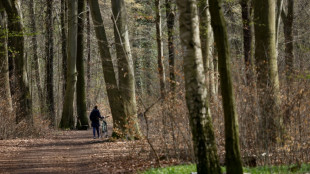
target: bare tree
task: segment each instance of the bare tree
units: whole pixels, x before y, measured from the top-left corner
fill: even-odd
[[[132,57],[129,40],[128,31],[127,20],[127,16],[125,4],[124,0],[111,0],[113,16],[114,28],[114,34],[115,38],[116,50],[118,60],[119,90],[122,99],[124,110],[123,121],[128,125],[133,125],[129,126],[121,125],[128,130],[123,130],[126,135],[133,138],[135,136],[139,137],[141,133],[140,132],[137,117],[136,95],[135,92],[135,81],[133,67]]]
[[[0,102],[1,110],[0,112],[2,116],[9,114],[12,110],[12,102],[10,89],[9,78],[8,54],[7,43],[7,35],[6,20],[6,16],[4,11],[3,11],[1,12],[0,13],[0,63],[0,80],[2,84],[0,86]],[[1,3],[0,4],[0,8],[2,9],[3,7]]]
[[[286,73],[286,77],[287,83],[289,86],[292,81],[293,77],[292,78],[293,73],[294,61],[294,41],[293,32],[294,12],[294,0],[288,0],[287,7],[287,11],[283,8],[281,12],[281,17],[284,25],[283,25],[285,41],[285,59]]]
[[[174,36],[174,31],[175,15],[173,9],[173,4],[172,0],[166,0],[166,4],[165,2],[166,8],[166,16],[167,22],[168,40],[168,45],[169,63],[169,74],[170,90],[173,94],[174,96],[176,86],[175,67],[175,55]]]
[[[71,128],[71,130],[74,126],[73,107],[73,103],[76,86],[77,77],[76,66],[77,43],[77,9],[78,5],[77,0],[67,0],[68,6],[68,26],[69,30],[68,31],[68,48],[67,46],[68,51],[67,64],[67,83],[64,100],[63,107],[63,109],[61,121],[59,127],[62,128]]]
[[[243,47],[244,53],[243,51],[245,64],[246,77],[246,81],[248,85],[251,81],[253,74],[252,67],[253,69],[252,64],[253,60],[252,59],[252,51],[253,53],[252,44],[252,30],[251,32],[252,26],[251,7],[251,0],[241,0],[240,2],[242,11],[242,15],[243,31]]]
[[[259,108],[260,120],[259,140],[261,143],[263,139],[265,143],[260,145],[266,149],[270,142],[275,143],[277,137],[277,133],[281,133],[283,128],[282,119],[279,111],[280,101],[279,81],[276,48],[276,36],[275,13],[275,4],[274,0],[255,0],[254,8],[254,12],[255,42],[255,58],[257,69],[257,83]]]
[[[83,125],[88,125],[88,120],[86,110],[86,105],[85,82],[84,61],[84,33],[85,11],[85,1],[83,0],[78,0],[78,26],[77,45],[77,59],[76,64],[78,76],[77,74],[76,96],[76,97],[77,119],[78,117],[77,127],[79,127]]]
[[[196,1],[194,0],[178,0],[177,2],[180,12],[180,36],[184,54],[184,69],[185,79],[186,97],[186,101],[189,112],[189,117],[193,140],[198,173],[205,173],[214,174],[221,173],[218,157],[211,117],[211,116],[207,101],[207,90],[205,84],[205,77],[203,65],[202,54],[200,46],[199,24]]]
[[[31,96],[28,84],[27,74],[25,65],[24,50],[24,40],[23,27],[20,16],[20,10],[16,4],[16,0],[2,0],[2,4],[4,7],[8,17],[8,29],[9,33],[8,46],[12,56],[14,56],[10,58],[14,60],[14,75],[16,79],[17,86],[16,94],[17,98],[16,121],[18,123],[24,120],[32,125],[33,120],[32,119],[32,103]]]
[[[44,94],[43,89],[41,83],[41,76],[40,65],[38,55],[38,49],[37,36],[36,32],[37,32],[36,22],[35,18],[34,1],[32,0],[30,0],[28,5],[29,5],[30,20],[30,24],[32,36],[31,41],[32,39],[32,50],[33,58],[32,63],[33,61],[33,66],[35,73],[36,86],[38,91],[38,94],[40,102],[40,105],[41,113],[45,106]]]
[[[61,0],[61,11],[60,15],[61,27],[61,46],[62,60],[62,64],[63,82],[63,95],[65,95],[66,84],[67,80],[67,29],[66,25],[67,17],[67,7],[66,0]]]
[[[226,151],[225,160],[227,171],[227,173],[237,174],[241,174],[243,173],[241,157],[240,153],[239,140],[238,117],[236,110],[236,106],[234,96],[232,79],[231,79],[230,56],[230,51],[227,32],[226,25],[222,8],[222,0],[210,0],[210,6],[211,22],[214,34],[217,50],[218,48],[219,68],[220,78],[222,99],[223,103],[224,114],[225,128],[225,149]]]
[[[155,0],[155,10],[156,16],[155,20],[156,26],[156,32],[157,50],[157,54],[158,70],[160,83],[160,87],[161,97],[164,98],[165,98],[166,89],[165,88],[165,72],[163,60],[164,55],[163,54],[163,50],[162,33],[162,29],[161,25],[162,21],[161,16],[161,5],[160,0]]]
[[[53,28],[53,0],[46,0],[47,7],[45,23],[45,34],[46,32],[45,39],[45,50],[46,70],[46,101],[48,112],[49,117],[48,117],[51,123],[51,127],[55,125],[55,118],[54,97],[54,77],[53,79],[54,71],[53,65],[54,59],[54,49]]]

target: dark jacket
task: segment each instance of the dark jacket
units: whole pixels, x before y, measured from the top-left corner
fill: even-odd
[[[97,109],[93,109],[92,112],[91,112],[89,117],[92,123],[91,126],[94,127],[98,127],[100,126],[99,119],[100,118],[105,118],[101,116],[99,110]]]

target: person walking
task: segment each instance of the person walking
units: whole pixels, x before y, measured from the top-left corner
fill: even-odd
[[[100,117],[102,120],[104,117],[100,115],[100,111],[99,111],[97,106],[96,105],[90,114],[89,119],[90,117],[91,123],[92,121],[91,125],[93,128],[93,135],[95,140],[96,138],[96,132],[97,130],[98,137],[99,139],[100,135],[99,129],[100,125],[99,121]]]

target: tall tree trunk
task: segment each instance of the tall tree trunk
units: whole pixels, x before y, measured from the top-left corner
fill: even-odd
[[[208,34],[209,36],[208,17],[208,11],[209,9],[208,4],[208,0],[199,0],[199,15],[200,31],[200,35],[201,45],[203,60],[203,65],[206,72],[207,72],[209,68],[209,63],[208,65],[209,59],[208,61],[209,51],[209,39]],[[207,76],[207,87],[208,85],[209,81]]]
[[[46,101],[50,123],[52,127],[53,126],[55,125],[55,119],[54,100],[54,93],[53,86],[54,88],[53,76],[54,74],[53,70],[54,54],[53,43],[54,45],[53,36],[53,15],[52,10],[53,12],[53,0],[46,0],[47,6],[46,17],[45,22],[46,22],[45,26],[46,28],[45,45],[46,73]]]
[[[129,40],[127,23],[127,17],[125,5],[124,0],[111,0],[112,6],[113,17],[114,25],[114,33],[116,46],[116,50],[118,61],[119,87],[119,89],[122,99],[125,114],[123,118],[127,126],[123,125],[129,130],[123,130],[126,136],[133,137],[139,137],[141,133],[140,132],[137,117],[137,111],[135,89],[135,82],[132,57]]]
[[[282,20],[284,24],[283,26],[284,30],[285,44],[285,56],[286,76],[286,80],[288,85],[290,85],[292,81],[293,70],[294,64],[293,66],[294,60],[294,44],[293,31],[294,11],[294,0],[288,0],[287,12],[285,12],[283,8],[282,13]]]
[[[160,86],[161,97],[164,98],[165,98],[166,93],[165,84],[165,73],[163,59],[163,46],[162,37],[162,33],[161,20],[162,22],[161,15],[161,5],[160,0],[155,0],[155,8],[156,16],[155,20],[156,26],[156,32],[157,50],[157,54],[158,70],[159,74]]]
[[[199,23],[196,2],[195,0],[179,0],[177,1],[180,12],[180,33],[181,43],[183,47],[184,55],[184,68],[185,78],[186,100],[189,113],[189,117],[194,145],[198,173],[205,173],[214,174],[221,173],[218,157],[211,117],[207,99],[207,90],[205,86],[205,77],[203,65],[202,54],[200,46],[199,29]]]
[[[167,22],[168,40],[168,46],[169,62],[169,74],[170,80],[169,78],[170,86],[170,90],[172,93],[174,97],[175,94],[176,83],[175,70],[175,54],[174,39],[173,34],[174,36],[174,31],[175,15],[172,8],[172,0],[166,0],[166,14]]]
[[[111,109],[113,120],[114,131],[113,135],[119,136],[125,128],[126,123],[123,118],[125,114],[124,112],[124,108],[122,105],[122,99],[120,96],[117,84],[116,77],[113,66],[112,59],[109,48],[109,44],[107,39],[105,30],[98,2],[98,0],[90,0],[89,2],[91,14],[99,47],[99,50],[101,57],[103,71],[105,82],[107,87],[106,88],[109,102]]]
[[[220,75],[221,91],[223,104],[225,125],[225,143],[226,157],[225,161],[226,163],[227,173],[236,174],[243,174],[239,143],[238,117],[236,110],[234,95],[233,90],[233,84],[231,79],[230,58],[230,51],[228,39],[227,34],[226,25],[222,9],[222,0],[210,0],[210,6],[211,22],[214,34],[217,50],[218,48],[219,64],[219,71]]]
[[[67,14],[67,7],[66,0],[61,0],[61,11],[60,15],[61,25],[61,43],[62,61],[62,71],[64,79],[63,80],[63,95],[65,95],[66,86],[67,78],[67,29],[65,25],[66,24]]]
[[[85,0],[78,0],[78,26],[77,47],[77,61],[76,63],[78,76],[77,77],[76,95],[77,119],[78,117],[77,127],[79,127],[82,125],[88,125],[87,111],[86,104],[85,83],[84,62],[84,31],[85,11]]]
[[[17,87],[16,94],[17,98],[16,121],[18,123],[24,120],[31,124],[33,123],[32,116],[32,103],[31,96],[29,88],[25,64],[24,51],[24,41],[23,26],[20,17],[20,12],[16,5],[15,0],[3,0],[2,3],[8,16],[8,28],[10,36],[8,42],[8,46],[11,53],[15,57],[11,57],[14,59],[14,67],[15,65],[14,75],[16,79]]]
[[[0,107],[1,105],[0,113],[1,117],[7,116],[11,116],[12,108],[12,101],[9,80],[10,82],[9,75],[8,55],[7,42],[7,34],[6,19],[5,12],[3,11],[1,12],[0,13],[0,80],[2,84],[0,86]],[[3,7],[1,1],[0,4],[0,8],[2,9]]]
[[[280,24],[281,14],[283,10],[283,1],[285,0],[277,0],[277,4],[275,5],[277,5],[276,18],[276,25],[275,23],[276,27],[276,37],[275,35],[276,39],[276,49],[278,46],[278,39],[279,41],[278,37],[279,39],[278,35],[279,37]]]
[[[33,61],[33,66],[35,73],[36,87],[37,85],[38,94],[40,103],[40,107],[41,113],[45,107],[44,93],[42,88],[41,81],[41,74],[37,49],[38,47],[37,38],[36,31],[37,33],[35,17],[34,4],[33,0],[30,0],[29,3],[30,22],[32,24],[30,24],[32,36],[31,41],[32,39],[32,50],[33,58],[32,63]]]
[[[89,4],[89,0],[87,0],[87,9],[88,7],[86,15],[87,17],[87,23],[86,27],[87,31],[87,68],[86,72],[87,80],[87,94],[89,94],[90,90],[90,83],[91,79],[90,72],[91,54],[91,50],[89,49],[91,49],[90,44],[91,40],[90,39],[90,13]],[[90,97],[87,97],[87,107],[89,108],[91,104],[91,102]]]
[[[77,43],[77,9],[78,5],[77,0],[67,0],[68,6],[68,26],[69,30],[68,31],[68,46],[67,48],[68,52],[67,59],[67,83],[64,100],[63,107],[63,111],[61,121],[59,127],[62,128],[71,128],[71,130],[74,126],[73,107],[73,103],[76,86],[77,77],[76,66]]]
[[[253,73],[252,68],[252,55],[252,40],[251,23],[252,19],[251,21],[250,7],[251,8],[250,4],[250,0],[241,0],[242,17],[243,29],[243,42],[244,54],[245,68],[246,78],[246,82],[248,85],[251,81]]]
[[[279,83],[277,60],[275,40],[276,39],[275,16],[275,4],[274,0],[255,0],[254,10],[254,14],[255,40],[255,57],[257,69],[257,87],[259,94],[258,94],[260,121],[260,128],[258,136],[260,142],[265,142],[265,144],[261,144],[261,146],[267,148],[270,142],[276,143],[277,133],[282,133],[282,119],[279,113],[280,100]]]

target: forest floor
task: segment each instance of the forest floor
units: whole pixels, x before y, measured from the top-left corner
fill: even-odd
[[[0,173],[134,173],[145,170],[149,168],[157,167],[150,149],[146,141],[121,141],[113,142],[105,138],[93,139],[91,130],[86,131],[59,131],[45,138],[39,139],[22,139],[0,140]],[[166,165],[178,164],[178,161],[167,161]]]

